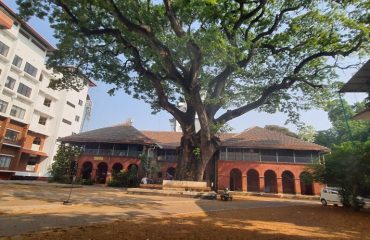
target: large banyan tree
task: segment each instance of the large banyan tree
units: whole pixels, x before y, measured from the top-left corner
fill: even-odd
[[[58,67],[72,65],[90,77],[113,85],[112,94],[121,88],[127,93],[150,104],[154,110],[166,110],[181,124],[183,135],[179,152],[176,179],[201,180],[207,164],[219,147],[218,131],[229,121],[253,110],[265,111],[271,113],[278,111],[287,113],[290,119],[295,119],[299,110],[319,106],[331,94],[327,87],[334,79],[336,67],[344,67],[342,59],[351,55],[366,54],[369,50],[369,13],[370,3],[366,0],[278,0],[82,0],[17,0],[22,16],[27,17],[32,15],[49,20],[54,30],[58,49],[48,60],[48,66],[63,72],[65,77],[52,83],[54,88],[66,88],[77,85],[68,76],[74,73]],[[194,120],[198,116],[201,128],[196,132]],[[178,101],[186,103],[186,110],[178,108]]]

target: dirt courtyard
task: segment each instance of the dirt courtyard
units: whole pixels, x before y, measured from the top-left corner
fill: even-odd
[[[72,193],[73,205],[63,206],[60,202],[68,196],[69,190],[62,186],[46,184],[34,185],[24,185],[4,183],[0,183],[0,238],[9,239],[180,239],[370,239],[370,212],[356,212],[338,207],[323,207],[314,201],[306,201],[250,197],[243,197],[231,202],[227,202],[170,197],[130,195],[119,189],[96,187],[75,188]]]

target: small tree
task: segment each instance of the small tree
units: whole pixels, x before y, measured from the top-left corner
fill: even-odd
[[[59,182],[64,183],[71,183],[72,181],[72,177],[76,174],[77,166],[76,158],[81,154],[81,148],[77,146],[67,145],[62,143],[59,147],[50,171],[51,177],[51,181]]]
[[[299,138],[308,142],[314,142],[316,137],[317,133],[315,129],[312,125],[308,125],[308,126],[303,127],[299,129],[298,136]]]
[[[142,169],[145,176],[153,177],[153,173],[157,173],[158,172],[160,168],[159,164],[156,163],[152,161],[151,160],[147,154],[141,154],[139,155],[140,161],[140,166]]]
[[[352,207],[356,209],[359,207],[357,196],[365,196],[370,194],[370,140],[364,143],[358,142],[350,143],[352,142],[345,142],[339,145],[333,147],[333,151],[326,159],[324,165],[314,165],[311,169],[315,180],[319,182],[341,188],[340,193],[343,205],[347,207]]]

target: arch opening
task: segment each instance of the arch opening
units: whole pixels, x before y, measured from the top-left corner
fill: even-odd
[[[176,173],[176,169],[173,167],[169,167],[166,172],[166,180],[170,180],[174,179],[175,173]]]
[[[283,193],[290,194],[295,194],[295,181],[293,173],[289,171],[284,171],[282,174],[282,183]]]
[[[300,175],[300,180],[301,194],[304,195],[314,195],[313,180],[313,178],[311,174],[307,172],[302,172]]]
[[[230,171],[230,190],[233,191],[242,191],[242,174],[240,170],[235,168]]]
[[[123,167],[124,166],[120,163],[115,163],[112,167],[112,174],[116,174],[122,171]]]
[[[266,193],[276,193],[278,192],[277,185],[277,178],[276,173],[272,170],[267,170],[264,174],[264,180],[265,184],[264,189]]]
[[[84,162],[81,169],[81,178],[87,180],[91,180],[91,175],[93,168],[93,166],[91,162]]]
[[[97,167],[96,178],[96,183],[103,184],[107,183],[106,182],[106,179],[107,175],[108,165],[106,163],[102,162],[100,163],[99,163]]]
[[[260,190],[259,177],[259,173],[254,169],[249,169],[247,173],[247,191],[250,192],[259,192]]]

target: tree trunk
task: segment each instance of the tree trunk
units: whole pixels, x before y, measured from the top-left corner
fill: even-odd
[[[210,140],[205,141],[201,141],[199,134],[184,134],[181,141],[181,145],[178,150],[179,155],[178,158],[178,163],[177,163],[175,179],[180,180],[202,181],[203,179],[204,172],[208,163],[212,158],[214,154],[217,150],[219,145],[219,139],[216,137],[214,137]],[[194,152],[198,147],[200,150],[200,155],[194,154]]]

